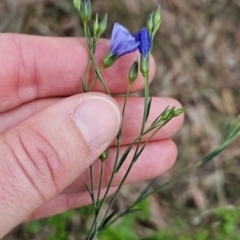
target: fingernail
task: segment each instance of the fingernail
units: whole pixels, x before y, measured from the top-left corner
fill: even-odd
[[[76,109],[73,115],[73,118],[76,124],[87,143],[92,150],[99,147],[106,143],[110,144],[110,143],[119,131],[120,119],[120,114],[119,110],[115,104],[110,101],[106,98],[102,97],[88,97],[81,102]]]

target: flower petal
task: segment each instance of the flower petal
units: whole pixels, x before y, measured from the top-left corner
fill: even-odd
[[[121,42],[125,40],[128,40],[130,36],[131,38],[132,36],[130,32],[129,32],[127,28],[124,27],[118,23],[115,23],[113,27],[111,39],[111,48],[112,48],[117,45]]]
[[[110,46],[110,52],[112,55],[116,55],[117,58],[125,54],[136,51],[137,49],[137,47],[140,43],[137,41],[135,39],[129,31],[129,30],[118,23],[115,23],[113,27]]]
[[[140,41],[139,50],[141,54],[141,56],[142,54],[145,58],[150,51],[152,43],[152,41],[151,37],[147,28],[145,28],[147,27],[143,28],[138,32],[133,35],[134,36],[136,41]]]
[[[116,56],[117,58],[123,55],[133,52],[137,50],[139,45],[139,42],[133,41],[124,41],[122,42],[117,46],[115,50],[116,54]]]

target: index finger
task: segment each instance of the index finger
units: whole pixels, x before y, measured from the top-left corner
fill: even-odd
[[[79,93],[82,91],[80,79],[84,76],[88,63],[89,57],[84,38],[68,38],[46,37],[12,34],[0,34],[0,64],[1,68],[0,73],[0,99],[1,103],[0,108],[0,112],[8,110],[35,99],[49,97],[67,96]],[[128,85],[128,72],[132,64],[136,59],[138,53],[134,53],[121,57],[111,68],[104,70],[103,75],[109,89],[112,94],[120,94],[125,93]],[[101,66],[104,57],[109,49],[109,41],[100,39],[96,51],[96,58],[99,65]],[[132,91],[136,91],[143,88],[143,80],[140,74],[139,77],[133,85]],[[155,71],[154,59],[151,59],[151,64],[150,79],[152,79]],[[98,82],[93,90],[96,91],[104,91],[101,85]]]

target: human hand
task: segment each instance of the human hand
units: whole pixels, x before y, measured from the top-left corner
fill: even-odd
[[[83,183],[90,183],[88,167],[93,164],[96,182],[99,174],[99,161],[95,161],[110,144],[110,152],[106,164],[103,182],[103,188],[107,185],[113,167],[114,153],[116,149],[114,140],[121,124],[121,113],[119,109],[123,104],[123,98],[119,96],[113,99],[104,94],[96,92],[102,91],[101,85],[97,82],[94,87],[94,92],[81,94],[81,87],[80,78],[84,73],[87,66],[88,56],[84,39],[38,37],[22,35],[2,34],[0,38],[0,151],[0,238],[21,222],[48,216],[91,203],[91,199]],[[148,145],[134,167],[127,180],[128,183],[155,177],[165,172],[173,165],[177,153],[175,144],[169,139],[181,126],[183,119],[182,115],[171,120],[154,138]],[[104,71],[103,75],[112,94],[116,95],[125,93],[128,85],[127,77],[130,66],[136,58],[136,54],[130,54],[119,59],[114,66]],[[124,121],[122,143],[126,146],[139,135],[143,108],[143,98],[129,98]],[[181,106],[176,100],[168,98],[154,98],[152,104],[149,123],[162,111],[168,106]],[[108,51],[109,44],[108,40],[101,40],[96,53],[99,65]],[[131,159],[131,153],[113,182],[113,186],[117,186]],[[133,85],[132,91],[137,91],[143,89],[143,80],[140,75]],[[155,71],[154,62],[151,58],[151,81]],[[121,153],[127,147],[122,146]]]

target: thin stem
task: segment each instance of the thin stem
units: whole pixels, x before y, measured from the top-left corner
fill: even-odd
[[[90,85],[89,90],[91,92],[93,86],[97,79],[97,77],[95,77],[93,81],[92,81]]]
[[[127,171],[124,176],[118,188],[113,197],[113,198],[110,203],[106,213],[103,219],[100,224],[101,227],[101,225],[107,216],[107,215],[115,200],[119,192],[127,177],[129,173],[134,165],[135,161],[132,161],[127,170]],[[148,144],[154,136],[167,122],[163,122],[163,124],[161,125],[151,134],[142,147],[142,148]],[[107,224],[105,228],[110,225],[110,224],[114,222],[126,212],[125,210],[123,213],[122,213],[113,220],[108,224]],[[134,142],[135,142],[139,139],[137,137]],[[135,204],[130,207],[132,208],[134,206],[137,204]],[[130,208],[126,209],[129,210]]]
[[[148,76],[144,75],[144,109],[142,122],[140,136],[144,131],[144,127],[145,129],[147,115],[148,109],[149,90],[149,81]],[[141,140],[143,138],[139,138],[137,146],[135,151],[134,156],[136,156],[141,142]]]
[[[135,161],[131,161],[131,162],[121,182],[118,187],[118,188],[114,194],[114,195],[105,214],[103,219],[101,223],[100,224],[100,228],[102,223],[103,223],[107,216],[119,192],[127,177],[131,170],[134,165]],[[160,126],[151,134],[142,147],[143,148],[145,147],[154,136],[167,122],[165,122]],[[142,136],[141,137],[142,139]],[[140,147],[140,144],[139,145]],[[133,158],[134,160],[134,157]]]
[[[90,177],[91,187],[92,195],[93,203],[95,211],[95,215],[96,215],[97,209],[97,203],[95,199],[94,192],[94,187],[93,172],[93,168],[91,164],[90,166]],[[96,234],[97,230],[97,225],[98,227],[97,223],[97,219],[94,225],[94,231]]]
[[[96,224],[98,216],[100,212],[101,208],[105,202],[106,199],[115,176],[115,170],[117,166],[119,155],[121,144],[121,134],[122,128],[121,126],[117,139],[117,149],[116,156],[112,173],[106,190],[101,202],[100,203],[98,207],[97,212],[95,215],[95,217],[90,230],[89,232],[86,240],[90,240],[90,238],[89,238],[93,229]],[[128,99],[131,87],[129,84],[127,92],[125,96],[122,113],[122,119],[124,118],[127,101],[127,99]]]
[[[94,79],[91,83],[89,89],[89,91],[91,91],[93,86],[97,79],[97,77],[96,75]],[[100,72],[101,75],[103,70],[103,69],[101,69]]]
[[[148,76],[144,76],[144,111],[143,118],[142,122],[141,133],[143,133],[146,122],[148,106],[149,92],[149,81]]]
[[[87,90],[88,88],[88,87],[89,73],[91,64],[91,60],[89,60],[86,71],[85,80],[85,84]],[[88,91],[90,91],[89,89]]]
[[[104,161],[101,161],[101,168],[100,172],[99,185],[98,189],[97,202],[96,200],[97,204],[100,199],[100,195],[102,184],[102,180],[104,168]],[[98,209],[100,208],[98,207],[97,207]]]
[[[94,193],[94,188],[93,173],[93,168],[91,164],[90,166],[90,174],[91,188],[93,199],[94,208],[96,209],[97,205],[96,207],[96,203]]]
[[[126,172],[116,191],[113,196],[113,198],[112,198],[107,210],[100,224],[99,229],[103,223],[108,215],[109,212],[112,207],[113,203],[115,202],[116,198],[117,197],[120,190],[126,179],[134,164],[134,162],[131,162],[131,163]]]
[[[90,53],[92,62],[94,67],[94,69],[96,72],[96,74],[101,83],[104,88],[104,89],[109,96],[111,96],[111,94],[108,88],[105,83],[104,79],[102,77],[101,73],[98,68],[96,61],[94,57],[93,51],[90,49]]]
[[[131,88],[131,86],[133,85],[129,84],[126,95],[124,99],[124,101],[122,113],[122,119],[124,117],[125,113],[126,106],[127,100],[129,96]]]
[[[111,96],[110,92],[107,87],[103,78],[102,77],[101,73],[98,68],[98,66],[95,59],[94,54],[95,49],[92,49],[90,45],[91,41],[91,39],[89,39],[88,34],[88,28],[87,24],[84,24],[84,33],[87,43],[87,44],[89,51],[90,55],[90,59],[93,65],[95,73],[97,77],[100,81],[102,85],[104,88],[104,89],[109,96]]]

